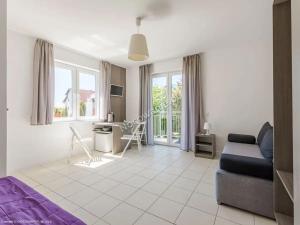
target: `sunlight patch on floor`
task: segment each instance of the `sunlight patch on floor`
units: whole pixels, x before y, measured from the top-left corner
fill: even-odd
[[[105,165],[115,160],[111,159],[110,159],[102,157],[97,157],[92,160],[91,161],[87,160],[77,162],[72,165],[82,167],[89,168],[97,168],[101,166]]]

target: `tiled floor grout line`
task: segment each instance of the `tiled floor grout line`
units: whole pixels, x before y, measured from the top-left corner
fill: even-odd
[[[173,184],[179,179],[186,170],[192,163],[192,162],[196,160],[194,159],[188,164],[190,165],[185,166],[181,173],[179,174],[177,174],[177,178],[172,182],[171,182],[165,190],[159,195],[158,194],[158,199],[153,202],[147,209],[147,210],[151,208],[159,199],[160,198],[164,198],[173,202],[183,205],[183,207],[181,211],[176,218],[174,223],[163,218],[157,216],[146,210],[144,214],[147,213],[157,217],[173,224],[176,224],[176,222],[182,211],[187,205],[187,204],[197,188],[199,184],[200,184],[205,173],[209,168],[209,165],[203,173],[201,179],[199,179],[198,183],[190,194],[189,197],[185,203],[185,204],[180,203],[171,199],[164,197],[163,195],[172,185]],[[207,214],[209,214],[208,213],[198,209],[194,207],[190,207],[203,212]],[[191,179],[186,177],[182,177],[189,180],[197,181],[195,179]],[[177,187],[180,189],[188,191],[185,189]],[[166,169],[159,173],[163,173],[169,166]],[[152,194],[154,193],[149,192],[145,190],[147,192]],[[137,219],[135,223],[134,224],[139,220]],[[173,174],[167,173],[171,175]],[[155,177],[152,179],[151,179],[152,181]],[[174,164],[175,162],[171,163]],[[150,182],[149,180],[148,184]],[[146,182],[145,186],[147,184]],[[159,174],[156,176],[157,177]],[[216,218],[216,215],[215,216]]]
[[[168,190],[171,185],[175,183],[177,179],[178,179],[188,166],[186,166],[183,170],[177,177],[174,181],[169,184],[163,192],[158,195],[154,194],[159,197],[151,204],[150,205],[147,209],[148,210],[144,210],[144,213],[138,218],[137,218],[133,224],[133,225],[136,224],[139,219],[146,213],[147,213],[158,218],[163,220],[172,224],[176,224],[172,222],[158,216],[148,211],[160,198],[165,198],[162,195]],[[160,174],[164,172],[169,166],[163,170],[158,174],[157,175],[150,179],[150,181],[143,185],[141,188],[152,181]],[[144,191],[153,194],[153,193],[146,191],[148,190],[142,190]],[[172,163],[172,164],[176,162],[176,161]],[[164,183],[163,181],[162,183]],[[178,203],[177,201],[176,203]]]
[[[121,202],[118,204],[105,214],[101,217],[95,215],[83,208],[85,206],[81,206],[73,202],[69,199],[67,198],[69,197],[76,194],[76,193],[66,197],[63,196],[53,190],[50,189],[43,184],[38,183],[42,186],[50,191],[55,193],[62,197],[64,199],[71,202],[77,206],[79,207],[74,211],[79,211],[77,210],[81,209],[93,215],[97,218],[103,220],[104,217],[116,208],[123,203],[130,205],[125,201],[128,199],[137,192],[141,190],[142,188],[143,187],[152,181],[158,176],[175,163],[178,159],[178,158],[173,162],[171,163],[154,176],[147,182],[139,188],[135,187],[137,189],[125,199],[123,200],[118,199],[106,193],[99,191],[98,192],[102,195],[100,196],[105,195],[113,198]],[[175,183],[192,163],[195,159],[191,160],[190,160],[189,164],[186,165],[180,174],[178,174],[176,179],[168,185],[164,191],[160,194],[159,195],[155,194],[158,198],[147,208],[147,210],[151,208],[158,200],[160,198],[164,198],[162,195],[168,190],[171,185]],[[146,213],[150,214],[156,217],[164,220],[173,224],[176,224],[163,218],[157,216],[147,211],[146,211],[139,208],[138,209],[144,211],[141,215],[133,224],[137,222],[139,218],[143,216]],[[64,177],[66,177],[72,179],[74,183],[75,182],[80,183],[79,181],[68,176],[78,172],[74,172],[67,175],[66,174],[62,174],[57,171],[54,171],[45,167],[48,170],[55,172]],[[109,175],[104,176],[104,178],[114,180],[109,177],[110,176],[117,173],[121,171],[116,171]],[[116,187],[120,185],[120,184],[124,184],[130,186],[130,185],[124,183],[124,181],[119,181],[115,180],[116,181],[120,183],[116,186]],[[201,181],[202,177],[198,182],[199,183],[195,186],[194,191]],[[131,164],[127,168],[131,167],[130,166],[138,164],[139,162]],[[132,177],[136,175],[140,176],[139,173],[135,173],[137,174],[132,174],[131,178]],[[151,169],[151,166],[147,167],[143,168],[145,169]],[[83,184],[85,186],[91,188],[91,185],[87,185]],[[189,178],[184,177],[185,179],[194,180]],[[168,199],[170,201],[178,203],[178,202]],[[142,190],[144,191],[153,194],[153,193],[146,191],[148,190]],[[95,172],[97,174],[103,177],[102,175]],[[49,182],[51,182],[57,180],[56,178],[55,180]],[[122,168],[121,170],[122,170],[126,168]],[[173,175],[173,174],[168,173],[168,174]],[[194,193],[191,193],[190,195],[190,196]],[[208,167],[205,169],[208,170]],[[186,206],[184,205],[183,209]],[[204,172],[202,176],[203,176],[205,172]],[[108,222],[104,220],[106,223]],[[33,178],[28,177],[31,179]],[[88,205],[89,203],[85,204]],[[137,208],[136,206],[133,207]],[[166,182],[161,182],[164,183]]]
[[[69,199],[67,198],[69,197],[73,195],[73,194],[69,196],[65,197],[58,193],[54,190],[50,189],[47,187],[45,187],[45,185],[38,182],[34,180],[36,182],[40,184],[39,186],[41,186],[58,195],[64,200],[66,200],[77,206],[79,208],[77,208],[73,211],[70,212],[73,213],[79,210],[79,209],[83,210],[88,213],[96,217],[97,219],[97,220],[94,224],[98,222],[98,220],[102,218],[101,216],[101,218],[97,216],[86,210],[86,209],[79,205],[73,202]],[[100,195],[99,197],[105,194],[105,193],[98,191]],[[89,188],[90,188],[90,186],[82,184],[85,186]],[[74,182],[74,181],[79,183],[78,181],[74,180],[70,183]],[[65,175],[61,175],[68,178],[70,178]],[[60,204],[56,203],[54,203],[58,205]],[[88,204],[87,202],[86,206]],[[106,220],[105,222],[107,223]],[[53,181],[55,181],[54,179]],[[65,186],[64,184],[63,186]],[[76,194],[75,192],[74,194]],[[59,202],[61,202],[60,200]]]
[[[150,180],[143,185],[137,188],[137,190],[129,196],[123,201],[127,204],[129,204],[125,201],[128,199],[136,193],[141,190],[145,192],[149,193],[156,196],[158,198],[145,210],[141,209],[144,213],[142,213],[142,215],[132,224],[135,224],[139,218],[143,216],[146,213],[148,213],[156,217],[164,220],[168,222],[171,222],[169,221],[164,219],[152,214],[153,213],[148,212],[147,210],[151,208],[155,203],[170,186],[178,179],[180,175],[177,175],[177,178],[167,186],[165,191],[158,195],[153,193],[146,190],[143,190],[143,187],[148,184],[152,181],[156,179],[155,178],[165,171],[165,170],[177,161],[178,159],[172,163],[167,166],[162,170],[154,176],[152,178],[146,177]],[[147,169],[151,169],[151,165],[150,167],[146,167]],[[140,208],[137,207],[135,206],[133,207],[140,209]],[[138,175],[138,172],[137,175],[142,177],[144,176]],[[164,183],[166,182],[161,182]],[[188,167],[187,165],[186,167]]]
[[[167,187],[161,194],[157,195],[158,197],[147,209],[143,215],[146,213],[150,214],[160,219],[162,219],[172,224],[176,224],[172,222],[158,216],[148,211],[162,196],[163,199],[163,196],[162,195],[168,190],[170,186],[176,182],[176,181],[186,169],[188,167],[187,165],[179,175],[177,175],[177,178],[167,186]],[[167,169],[166,167],[161,173]],[[133,224],[134,224],[139,220],[136,220]],[[156,179],[155,178],[151,179],[152,180]],[[172,163],[172,164],[176,162],[176,161]],[[147,192],[149,191],[144,190]],[[156,178],[158,176],[157,174]],[[170,167],[169,165],[168,167]],[[151,194],[153,194],[152,192]]]
[[[80,206],[83,210],[103,221],[108,224],[110,224],[110,223],[103,219],[103,218],[123,203],[128,204],[125,200],[118,199],[113,196],[110,196],[109,194],[102,192],[98,190],[97,191],[101,193],[101,196],[97,197],[99,198],[104,195],[105,195],[121,202],[118,204],[110,210],[107,213],[100,217],[88,211],[84,208]],[[107,177],[114,175],[113,174],[119,173],[118,172],[120,171],[117,171],[109,175],[105,176],[104,175],[104,179],[108,179],[113,180],[113,179]],[[119,184],[114,187],[112,187],[112,189],[117,188],[115,187],[120,186],[120,184],[125,184],[124,181],[119,181],[115,180],[113,181],[117,181]],[[133,193],[126,198],[127,199],[131,196],[137,192],[138,191],[134,191]],[[128,166],[127,168],[129,168],[131,166],[137,164],[135,163],[133,164]],[[132,177],[136,175],[137,174],[132,174],[131,178]],[[93,189],[95,189],[90,186],[92,185],[90,185],[88,187]],[[122,170],[126,169],[124,168],[120,169]],[[85,204],[88,205],[89,203]],[[97,222],[98,221],[94,222],[97,223]],[[96,173],[98,174],[97,171]],[[128,179],[130,179],[129,177]]]
[[[201,183],[201,181],[205,173],[208,169],[210,167],[207,167],[205,171],[204,173],[203,171],[203,173],[200,180],[199,181],[197,185],[196,185],[188,199],[184,205],[184,206],[178,215],[175,221],[175,223],[176,223],[182,212],[187,205],[190,200],[192,196],[195,192],[195,191],[200,183]],[[215,216],[216,218],[216,215]]]
[[[161,173],[165,170],[166,170],[167,166],[166,168],[162,170],[157,174],[151,178],[150,177],[149,181],[140,187],[136,189],[137,190],[130,195],[124,200],[119,204],[108,212],[108,213],[101,217],[102,218],[104,217],[116,208],[123,203],[128,204],[126,201],[128,199],[143,188],[146,185],[152,181]],[[143,212],[137,220],[135,220],[133,224],[135,224],[138,220],[139,219],[146,213],[148,213],[160,219],[162,219],[168,222],[170,222],[170,221],[167,220],[163,218],[161,218],[145,210],[142,210]],[[157,200],[154,201],[147,209],[147,210],[150,209],[161,196],[163,192],[159,195],[155,195],[158,196]],[[179,176],[173,181],[173,183],[177,180]],[[154,194],[145,190],[142,191],[144,191],[152,194]],[[165,189],[167,190],[170,186],[172,183]],[[136,206],[133,207],[137,208]],[[108,221],[103,220],[106,222]],[[173,223],[171,222],[172,224],[175,224]],[[148,167],[147,169],[149,169]],[[112,197],[111,195],[110,197]],[[151,167],[150,168],[151,170]]]
[[[105,172],[101,174],[101,169],[92,170],[83,168],[73,172],[64,174],[59,172],[73,165],[71,164],[64,165],[66,160],[59,160],[54,162],[36,166],[41,168],[41,177],[45,168],[46,177],[49,172],[60,176],[51,180],[51,173],[49,176],[50,180],[46,182],[42,181],[35,177],[39,177],[39,171],[36,175],[33,167],[33,176],[27,175],[31,172],[25,173],[20,172],[19,174],[35,184],[34,189],[40,187],[45,189],[45,193],[54,194],[60,197],[59,200],[51,200],[58,203],[65,200],[77,207],[69,212],[73,213],[82,210],[95,218],[95,223],[102,221],[109,224],[104,218],[106,216],[122,204],[126,204],[138,210],[142,213],[136,218],[132,224],[136,224],[145,214],[148,214],[172,224],[176,224],[185,207],[189,207],[207,214],[214,216],[214,220],[213,224],[216,225],[220,206],[218,205],[216,214],[209,213],[196,207],[190,206],[188,204],[194,194],[197,193],[209,197],[206,191],[198,193],[197,189],[201,183],[212,185],[208,179],[211,175],[207,171],[215,169],[214,161],[199,167],[202,173],[200,179],[193,179],[193,172],[197,173],[197,163],[192,167],[194,162],[201,164],[201,161],[196,162],[196,159],[188,156],[180,157],[180,154],[168,154],[167,152],[157,156],[156,153],[161,149],[155,149],[151,152],[145,149],[142,155],[134,153],[129,156],[130,161],[128,162],[124,159],[117,159],[111,165],[111,169],[114,170],[111,174]],[[51,183],[64,178],[70,179],[70,182],[76,182],[83,186],[82,190],[91,189],[97,192],[100,195],[85,204],[76,203],[69,199],[72,196],[78,194],[81,190],[67,196],[64,196],[57,192],[58,189],[67,186],[68,184],[61,185],[61,187],[49,188],[46,183]],[[160,200],[158,199],[166,199],[170,201],[181,205],[182,207],[173,223],[148,211]],[[134,191],[123,199],[112,196],[106,191],[100,191],[92,186],[105,179],[114,181],[118,184],[110,189],[112,190],[121,185],[125,185],[134,189]],[[84,207],[102,196],[107,196],[120,202],[112,208],[106,213],[100,217],[85,209]],[[126,201],[140,191],[146,192],[157,197],[147,208],[143,209]],[[188,191],[189,195],[184,203],[171,199],[167,196],[163,196],[172,186],[183,191]],[[166,184],[166,188],[159,194],[143,189],[143,187],[154,181]],[[197,182],[195,186],[192,190],[187,190],[180,183],[178,187],[174,183],[181,178]],[[140,168],[140,169],[129,171],[130,175],[127,179],[119,179],[121,176],[115,180],[112,176],[134,167]],[[126,183],[130,179],[137,176],[148,180],[143,185]],[[156,178],[164,173],[173,176],[177,176],[170,182],[166,182]],[[80,180],[93,175],[100,178],[94,183],[85,183]],[[141,174],[145,170],[155,170],[159,171],[155,175],[151,177]],[[180,173],[169,173],[171,167],[181,169]],[[220,218],[238,225],[239,223],[225,218],[220,215]],[[53,169],[56,162],[61,169]],[[255,215],[252,214],[254,225],[256,225]],[[192,172],[184,177],[183,174],[188,171]],[[110,168],[110,164],[106,164],[108,165],[101,168]],[[160,168],[160,161],[163,164]],[[81,160],[80,156],[77,160]],[[171,161],[168,163],[169,157]],[[44,194],[49,199],[46,194]]]
[[[110,210],[107,213],[100,217],[88,211],[84,208],[80,207],[81,208],[85,211],[95,216],[99,219],[103,221],[108,224],[110,224],[110,223],[103,219],[103,218],[111,212],[116,208],[123,203],[128,204],[125,200],[129,198],[131,196],[136,193],[138,189],[135,191],[124,200],[118,199],[114,197],[109,195],[109,194],[102,192],[98,190],[101,194],[101,196],[106,195],[107,196],[119,201],[121,202],[118,204]],[[108,177],[113,175],[117,173],[120,171],[116,171],[109,175],[104,176],[104,179],[107,179],[114,180]],[[117,185],[111,189],[113,189],[115,188],[121,184],[123,184],[128,185],[123,182],[125,181],[121,181],[113,180],[118,182],[118,185]],[[138,163],[133,163],[133,164],[128,166],[127,168],[128,168],[133,165],[137,164]],[[131,178],[132,177],[136,175],[137,174],[132,174]],[[120,169],[122,170],[126,169],[124,168]],[[89,187],[93,189],[90,184],[90,186]],[[85,204],[88,205],[89,203]],[[100,197],[100,196],[98,197],[99,199]],[[97,222],[98,221],[94,222],[97,223]],[[98,174],[97,171],[96,173]],[[130,179],[129,177],[128,179]]]
[[[107,224],[107,221],[103,219],[103,218],[116,208],[123,203],[124,203],[128,205],[129,204],[125,201],[128,199],[138,191],[145,185],[148,183],[161,173],[163,170],[162,171],[152,178],[149,181],[139,188],[134,187],[137,189],[133,193],[128,196],[127,197],[126,199],[122,200],[116,198],[106,193],[98,191],[99,192],[103,195],[100,196],[104,195],[108,196],[117,200],[121,202],[118,204],[101,217],[95,215],[88,211],[84,208],[80,206],[78,207],[89,213],[106,222]],[[123,184],[128,185],[123,182],[125,181],[118,181],[119,183],[116,187],[120,185],[121,184]],[[108,175],[104,178],[110,179],[112,179],[107,177],[108,176],[114,175],[112,174],[110,175]],[[137,174],[133,174],[132,177],[138,174],[137,172]],[[69,201],[71,201],[67,198],[64,198]],[[135,206],[133,207],[141,210]],[[134,165],[138,164],[136,163],[132,164]],[[145,167],[148,169],[150,168]],[[100,197],[99,195],[98,199]],[[117,173],[119,172],[114,172]],[[78,206],[77,203],[76,205]],[[144,214],[143,212],[142,215]],[[130,167],[129,165],[128,167]],[[88,187],[90,187],[89,185]]]
[[[79,211],[77,210],[81,209],[96,217],[98,219],[102,219],[105,215],[101,217],[95,215],[88,211],[82,206],[79,205],[71,201],[71,200],[67,198],[73,195],[73,194],[69,196],[65,197],[58,193],[54,190],[50,189],[43,184],[34,180],[30,177],[29,177],[24,174],[23,175],[41,185],[38,186],[41,186],[58,195],[64,199],[65,200],[69,201],[79,207],[73,212]],[[90,185],[86,185],[81,183],[76,180],[73,179],[69,177],[65,174],[61,174],[57,171],[53,171],[53,170],[46,168],[49,170],[53,172],[55,172],[61,175],[61,176],[69,178],[73,180],[73,181],[70,183],[75,182],[79,183],[89,188],[91,188]],[[100,192],[98,189],[99,194],[101,194],[98,198],[103,195],[105,195],[111,197],[112,197],[103,192]],[[48,182],[52,182],[54,181],[58,179],[56,179]],[[121,200],[115,198],[113,198],[119,201]],[[96,173],[100,176],[101,175],[96,172],[94,173]],[[89,203],[85,204],[88,205]],[[97,223],[98,221],[94,222]],[[119,185],[118,183],[117,187]],[[123,202],[121,201],[121,203],[119,205]],[[106,223],[108,222],[106,221],[105,221]],[[103,177],[106,178],[108,177]],[[74,173],[76,173],[75,171]],[[71,174],[73,174],[72,172]],[[68,175],[70,175],[69,173]],[[65,186],[64,184],[63,186]],[[75,192],[74,194],[76,194]]]

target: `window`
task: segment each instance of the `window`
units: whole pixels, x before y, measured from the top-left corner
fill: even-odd
[[[66,64],[60,63],[56,63],[55,68],[55,81],[54,104],[54,120],[58,121],[77,120],[96,120],[98,117],[98,85],[98,73],[92,70],[84,69],[74,66],[70,66]]]
[[[74,91],[73,76],[74,72],[69,68],[61,66],[56,66],[55,69],[55,81],[54,86],[55,84],[54,101],[54,118],[58,120],[69,119],[74,119],[73,102],[73,89]]]
[[[96,117],[96,76],[93,74],[79,72],[79,114],[81,118],[84,117],[91,118]]]

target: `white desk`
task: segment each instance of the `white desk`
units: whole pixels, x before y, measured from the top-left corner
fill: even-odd
[[[100,146],[106,146],[106,148],[111,148],[112,154],[116,154],[123,151],[124,144],[122,144],[122,142],[121,138],[123,135],[121,127],[123,123],[119,122],[110,123],[106,122],[95,122],[94,124],[93,122],[94,129],[97,128],[101,128],[106,127],[110,128],[111,127],[110,131],[106,132],[94,132],[94,149],[97,150],[101,151],[101,149],[97,149],[97,141],[99,144],[99,141],[104,140],[109,143],[101,143]],[[108,137],[101,137],[101,135],[111,135]]]

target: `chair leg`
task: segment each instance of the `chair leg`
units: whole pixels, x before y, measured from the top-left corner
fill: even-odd
[[[131,142],[131,140],[129,140],[124,149],[121,155],[121,157],[123,157],[129,146]]]
[[[144,138],[145,136],[145,143],[147,146],[148,143],[147,132],[145,128]]]
[[[138,148],[139,152],[141,152],[141,139],[139,137],[137,140]]]
[[[86,154],[88,156],[89,160],[92,160],[93,158],[91,155],[91,153],[88,147],[85,147],[87,146],[83,143],[82,142],[81,140],[77,138],[78,143],[82,149]]]
[[[93,159],[95,156],[95,150],[93,149],[89,150],[91,151],[91,155]]]
[[[74,151],[74,147],[75,143],[74,145],[74,140],[75,138],[73,134],[72,136],[71,149],[70,150],[69,159],[67,160],[68,164],[71,164],[72,152]]]

